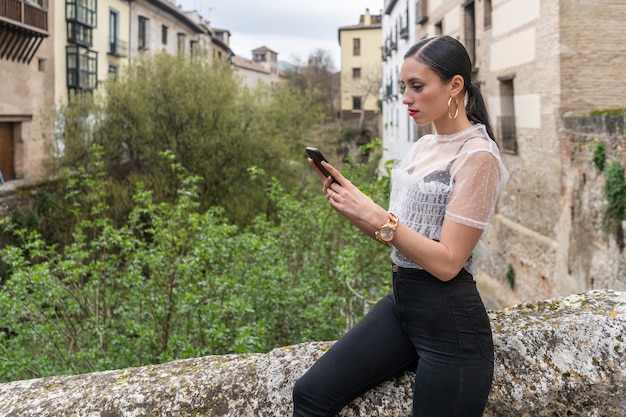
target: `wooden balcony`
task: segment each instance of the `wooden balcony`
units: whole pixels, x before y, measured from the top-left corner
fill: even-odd
[[[49,36],[48,29],[48,0],[0,0],[0,58],[29,64],[42,42],[44,38]]]
[[[0,20],[5,23],[17,25],[24,28],[38,31],[48,35],[48,0],[40,0],[36,1],[32,0],[0,0]]]

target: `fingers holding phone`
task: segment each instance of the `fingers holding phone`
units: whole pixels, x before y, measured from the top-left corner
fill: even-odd
[[[306,147],[306,151],[309,157],[313,162],[313,164],[321,173],[325,178],[332,177],[332,183],[339,183],[330,173],[322,163],[323,161],[328,162],[322,153],[317,148],[311,147]]]

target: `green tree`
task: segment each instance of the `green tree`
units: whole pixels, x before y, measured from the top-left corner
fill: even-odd
[[[198,189],[204,209],[220,203],[227,208],[228,218],[243,226],[262,209],[271,211],[271,206],[261,186],[250,181],[246,169],[256,165],[279,179],[286,189],[301,185],[305,164],[292,162],[304,160],[303,149],[312,127],[322,120],[322,110],[317,100],[317,90],[297,90],[287,84],[270,87],[261,85],[254,89],[248,89],[225,63],[217,62],[210,65],[196,60],[183,60],[163,54],[140,58],[116,80],[106,84],[103,94],[88,102],[76,100],[69,105],[65,113],[64,157],[61,162],[63,167],[88,169],[86,156],[90,145],[95,143],[102,147],[107,173],[117,181],[108,185],[116,199],[108,203],[119,216],[125,216],[131,208],[130,198],[135,182],[142,182],[153,191],[156,201],[171,201],[176,195],[177,181],[159,154],[165,151],[173,152],[187,171],[204,179]]]
[[[317,97],[317,103],[324,108],[324,112],[329,121],[337,118],[338,106],[340,98],[340,73],[336,71],[332,57],[327,50],[317,49],[309,55],[306,64],[298,63],[285,73],[291,85],[302,92],[312,89],[323,93]]]

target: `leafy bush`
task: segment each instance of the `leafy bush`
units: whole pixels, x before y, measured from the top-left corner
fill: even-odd
[[[603,171],[605,164],[606,160],[605,151],[605,147],[604,143],[596,139],[592,147],[593,155],[593,161],[595,166],[599,171]]]
[[[63,148],[63,157],[59,160],[61,167],[75,170],[82,168],[89,173],[89,149],[94,143],[102,148],[104,165],[108,176],[115,180],[107,182],[110,214],[115,221],[123,221],[131,209],[135,182],[142,182],[152,191],[155,201],[172,201],[176,198],[178,182],[171,174],[168,164],[158,155],[171,150],[188,172],[204,179],[197,187],[203,209],[229,202],[226,216],[240,226],[246,225],[257,214],[260,207],[271,213],[273,209],[261,185],[250,181],[246,173],[247,168],[256,165],[278,178],[286,189],[301,188],[301,173],[305,166],[293,161],[304,161],[304,147],[312,128],[324,120],[323,110],[318,102],[319,92],[314,89],[300,91],[287,84],[247,88],[224,62],[216,61],[210,65],[197,60],[184,60],[164,54],[143,56],[124,69],[118,80],[107,82],[102,96],[74,98],[62,112],[58,125],[63,127],[59,140]]]
[[[172,203],[156,202],[153,189],[139,182],[133,196],[133,207],[123,225],[115,225],[110,215],[108,184],[101,147],[86,155],[90,169],[65,170],[67,188],[65,196],[72,218],[69,241],[64,245],[50,244],[32,229],[18,228],[7,219],[1,222],[0,229],[11,235],[13,243],[0,249],[0,259],[5,266],[0,286],[0,381],[129,367],[204,355],[266,351],[274,347],[313,340],[333,340],[363,315],[373,301],[388,290],[388,252],[335,213],[320,194],[287,193],[276,179],[268,177],[260,167],[251,167],[248,175],[265,191],[276,211],[270,216],[261,213],[245,229],[231,224],[224,208],[203,209],[199,192],[204,180],[188,172],[170,153],[163,154],[176,180],[176,196]],[[364,187],[377,201],[388,192],[388,180],[364,182]],[[352,166],[344,170],[354,181],[366,176],[362,167]]]
[[[617,160],[611,160],[605,167],[604,173],[605,175],[605,183],[604,192],[606,203],[603,222],[606,230],[613,233],[621,251],[624,246],[624,233],[622,223],[626,218],[626,183],[624,167]]]

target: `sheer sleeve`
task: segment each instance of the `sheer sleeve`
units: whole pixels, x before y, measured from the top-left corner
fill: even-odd
[[[484,230],[487,226],[495,208],[496,201],[500,191],[507,179],[507,173],[499,156],[487,150],[475,150],[465,154],[456,161],[455,165],[459,166],[453,174],[454,185],[446,212],[445,217],[456,222]]]

